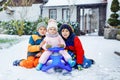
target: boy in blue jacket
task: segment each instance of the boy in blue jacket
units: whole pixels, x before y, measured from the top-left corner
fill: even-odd
[[[30,36],[29,42],[27,55],[27,59],[25,59],[15,60],[13,63],[14,66],[19,66],[27,68],[33,68],[37,66],[38,62],[39,59],[41,55],[44,50],[42,49],[40,44],[44,38],[46,33],[46,28],[47,24],[46,26],[45,22],[42,22],[38,24],[37,27],[37,31],[33,34]]]

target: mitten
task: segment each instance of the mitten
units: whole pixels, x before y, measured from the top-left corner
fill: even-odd
[[[46,49],[53,47],[49,44],[47,44],[46,47]]]
[[[82,70],[82,66],[79,64],[78,63],[77,68],[78,70]]]
[[[59,47],[64,48],[64,44],[59,44]]]

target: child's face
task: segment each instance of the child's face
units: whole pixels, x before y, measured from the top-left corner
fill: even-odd
[[[40,27],[38,30],[39,34],[43,36],[46,34],[46,28],[44,27]]]
[[[57,32],[56,28],[52,27],[51,26],[48,30],[48,33],[51,34],[56,34]]]
[[[70,33],[68,30],[69,29],[62,29],[62,33],[61,31],[62,37],[64,37],[66,39],[69,37]]]

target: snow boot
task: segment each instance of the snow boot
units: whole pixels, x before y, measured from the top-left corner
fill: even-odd
[[[72,67],[77,63],[73,60],[69,59],[68,62],[68,64]]]
[[[44,64],[39,63],[36,67],[36,70],[39,71],[40,71],[43,65]]]
[[[19,64],[21,60],[16,60],[13,62],[13,66],[19,66]]]
[[[95,61],[93,59],[89,59],[92,63],[90,64],[95,64]]]

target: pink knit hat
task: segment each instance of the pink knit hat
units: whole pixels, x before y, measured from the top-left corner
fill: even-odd
[[[56,20],[52,19],[51,18],[48,22],[47,30],[52,27],[56,28],[57,31],[58,29],[58,28]]]

